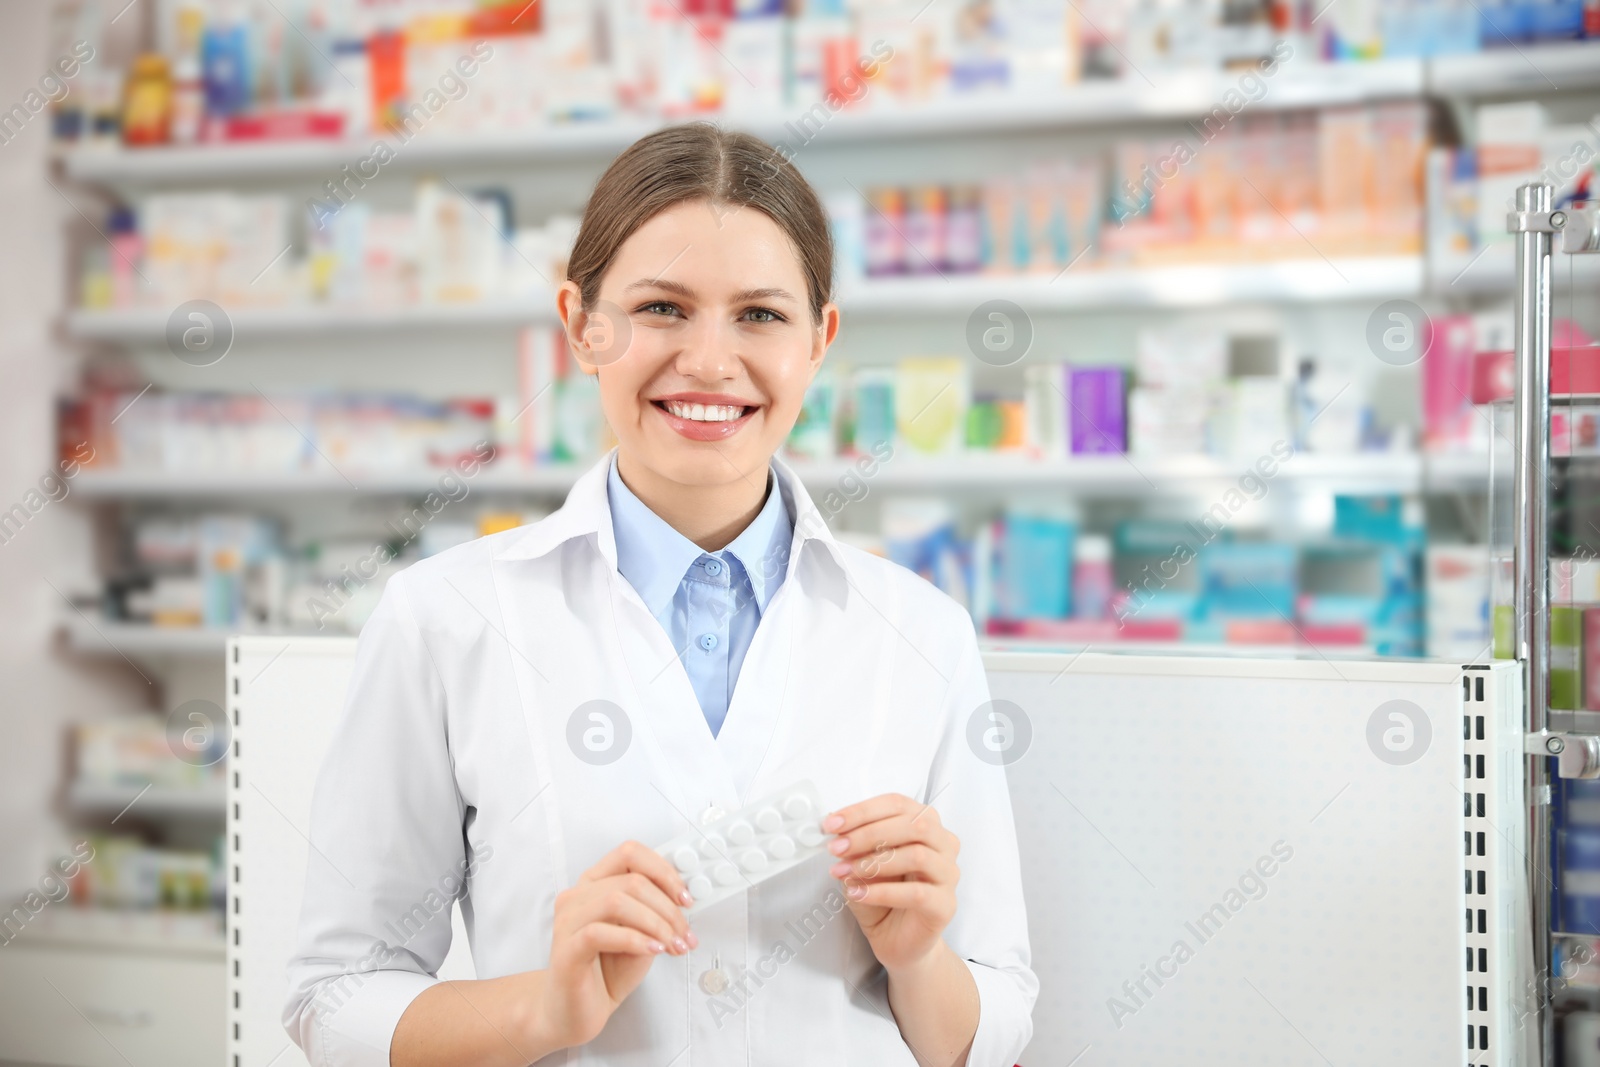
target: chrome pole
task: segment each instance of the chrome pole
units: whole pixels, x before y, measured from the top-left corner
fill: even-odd
[[[1516,371],[1514,497],[1515,521],[1514,555],[1517,658],[1522,662],[1527,729],[1531,733],[1542,733],[1548,724],[1549,613],[1547,492],[1549,460],[1552,233],[1529,227],[1516,232],[1516,295],[1514,317]],[[1527,756],[1525,795],[1529,816],[1528,868],[1535,971],[1537,975],[1536,1014],[1542,1063],[1555,1063],[1551,921],[1550,782],[1547,755]],[[1532,182],[1517,189],[1517,213],[1547,213],[1552,210],[1552,186]]]

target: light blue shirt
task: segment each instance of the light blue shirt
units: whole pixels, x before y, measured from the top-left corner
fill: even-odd
[[[684,666],[713,737],[720,733],[741,667],[760,620],[785,576],[792,538],[792,524],[774,473],[769,470],[766,502],[754,520],[723,550],[708,554],[651,511],[621,480],[614,457],[606,481],[619,569],[666,632]]]

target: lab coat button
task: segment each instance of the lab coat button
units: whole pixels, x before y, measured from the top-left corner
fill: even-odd
[[[725,972],[718,968],[712,968],[703,972],[699,978],[699,985],[703,992],[712,996],[718,995],[728,988],[728,978]]]

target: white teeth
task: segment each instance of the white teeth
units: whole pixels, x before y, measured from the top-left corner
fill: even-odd
[[[664,407],[674,416],[695,421],[718,422],[733,421],[741,417],[744,411],[743,406],[723,405],[709,405],[676,401],[664,401]]]

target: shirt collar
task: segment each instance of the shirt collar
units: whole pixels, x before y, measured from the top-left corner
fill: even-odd
[[[750,582],[759,612],[764,614],[770,599],[786,569],[792,541],[793,530],[783,493],[774,474],[769,477],[769,488],[764,506],[752,522],[722,551],[737,558]]]
[[[748,526],[720,553],[706,553],[650,509],[622,482],[614,456],[607,471],[607,496],[613,522],[618,571],[633,585],[652,614],[660,614],[668,607],[686,572],[702,555],[731,555],[736,557],[750,581],[758,609],[763,613],[787,561],[792,529],[783,495],[770,475],[765,504]]]
[[[606,487],[615,541],[617,569],[637,591],[652,614],[659,615],[666,609],[689,567],[701,556],[702,550],[663,520],[639,499],[622,481],[613,455],[608,470]]]

